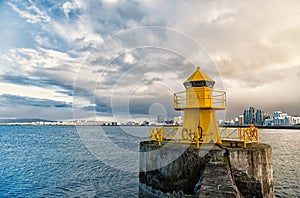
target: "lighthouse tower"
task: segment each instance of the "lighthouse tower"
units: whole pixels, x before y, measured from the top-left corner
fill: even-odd
[[[222,143],[216,114],[216,110],[226,110],[226,93],[223,91],[217,91],[212,89],[215,83],[211,78],[201,71],[199,67],[197,67],[197,70],[183,83],[187,91],[174,94],[174,109],[177,110],[184,111],[184,116],[182,129],[182,133],[183,139],[193,138],[198,137],[201,142],[206,143]]]

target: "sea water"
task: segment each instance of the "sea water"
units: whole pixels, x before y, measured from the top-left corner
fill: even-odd
[[[96,126],[84,126],[80,127],[68,126],[0,126],[0,197],[138,197],[138,185],[139,141],[147,140],[148,132],[148,127],[126,127],[108,126],[104,127]],[[275,186],[275,197],[300,197],[300,192],[299,188],[300,180],[300,161],[299,157],[300,151],[300,130],[281,130],[263,129],[259,131],[260,133],[260,141],[271,144]]]

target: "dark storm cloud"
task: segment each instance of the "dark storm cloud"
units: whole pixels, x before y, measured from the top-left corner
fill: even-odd
[[[64,102],[51,100],[27,97],[18,96],[16,95],[2,94],[0,97],[1,105],[4,106],[10,106],[23,105],[35,107],[47,108],[51,107],[64,108],[71,108],[72,106],[72,104]]]
[[[3,82],[20,85],[31,86],[41,87],[45,88],[49,88],[58,87],[64,89],[64,91],[57,91],[64,94],[65,94],[72,97],[73,87],[72,85],[68,85],[60,82],[49,79],[41,78],[36,78],[20,76],[15,76],[6,74],[4,75],[0,75],[0,80]]]

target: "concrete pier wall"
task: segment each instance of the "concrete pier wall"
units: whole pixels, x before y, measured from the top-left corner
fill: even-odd
[[[213,144],[202,144],[199,150],[194,145],[186,146],[174,143],[166,145],[160,146],[155,143],[145,141],[140,144],[140,177],[139,196],[148,198],[169,197],[274,197],[273,186],[273,179],[271,157],[271,149],[269,145],[261,144],[246,149],[242,148],[233,148],[235,149],[221,148]]]
[[[246,149],[241,149],[235,148],[231,149],[229,157],[232,171],[236,184],[240,190],[241,194],[249,194],[253,196],[259,197],[260,192],[256,192],[250,191],[250,186],[256,186],[258,190],[261,186],[262,197],[274,197],[274,185],[272,163],[271,146],[264,144],[260,144],[253,146],[249,145]]]

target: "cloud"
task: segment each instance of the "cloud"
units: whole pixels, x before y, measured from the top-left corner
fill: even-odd
[[[72,104],[60,101],[55,101],[46,99],[42,99],[27,97],[18,96],[16,95],[2,94],[1,96],[0,94],[1,105],[10,106],[16,106],[23,105],[37,107],[47,108],[51,107],[62,108],[71,108],[72,106]]]
[[[11,1],[7,4],[26,22],[31,24],[34,45],[26,46],[20,42],[0,57],[7,65],[0,67],[1,82],[20,85],[45,88],[67,97],[72,95],[71,91],[74,87],[74,96],[76,105],[89,113],[92,107],[106,115],[116,110],[120,114],[128,111],[139,116],[149,114],[149,108],[159,99],[164,106],[170,108],[167,115],[174,115],[172,108],[172,92],[183,90],[182,82],[193,72],[196,65],[200,65],[202,70],[216,80],[218,89],[226,89],[229,107],[228,113],[229,117],[238,114],[249,105],[256,105],[268,111],[278,108],[295,114],[300,111],[295,101],[299,100],[298,87],[299,81],[300,24],[298,23],[300,3],[296,1],[283,2],[279,1],[253,1],[249,2],[233,1],[229,2],[211,1],[111,1],[74,0],[63,2],[52,1],[42,2],[26,1],[22,2]],[[278,89],[285,90],[280,93]]]
[[[52,80],[45,77],[38,77],[32,78],[34,77],[16,76],[11,75],[5,74],[7,75],[0,75],[0,79],[2,83],[3,82],[12,84],[19,85],[24,86],[22,85],[37,87],[41,87],[49,89],[61,89],[63,90],[59,91],[58,92],[66,94],[72,97],[73,87],[74,86],[66,84],[62,82]]]
[[[79,10],[79,6],[75,3],[77,2],[71,2],[67,1],[69,2],[65,2],[62,7],[64,13],[66,17],[70,17],[68,16],[75,11],[75,12]]]
[[[111,108],[111,107],[104,105],[98,105],[94,106],[85,106],[82,108],[86,111],[96,112],[94,111],[102,113],[107,113],[111,114],[112,113]]]
[[[50,17],[44,12],[42,11],[37,7],[34,4],[30,3],[30,5],[25,5],[28,3],[26,2],[15,4],[8,2],[8,5],[10,5],[14,11],[15,11],[23,18],[29,23],[39,23],[41,22],[46,23],[50,21]]]
[[[300,24],[296,19],[300,17],[298,12],[296,11],[300,6],[299,2],[293,1],[283,5],[281,1],[268,1],[261,4],[259,1],[243,2],[234,1],[225,3],[213,1],[202,1],[191,6],[189,2],[183,3],[180,9],[176,10],[176,4],[172,10],[177,13],[177,20],[171,17],[165,19],[167,25],[183,31],[190,35],[204,45],[217,65],[221,72],[230,102],[229,104],[228,117],[240,114],[247,106],[255,105],[270,113],[274,110],[283,109],[292,114],[299,114],[300,110],[295,101],[299,100],[299,88],[296,86],[300,83],[299,74],[299,68],[300,61],[297,54],[300,52],[299,44],[299,37],[296,37],[300,30]],[[156,17],[160,17],[158,12]],[[167,5],[164,8],[171,6]]]

